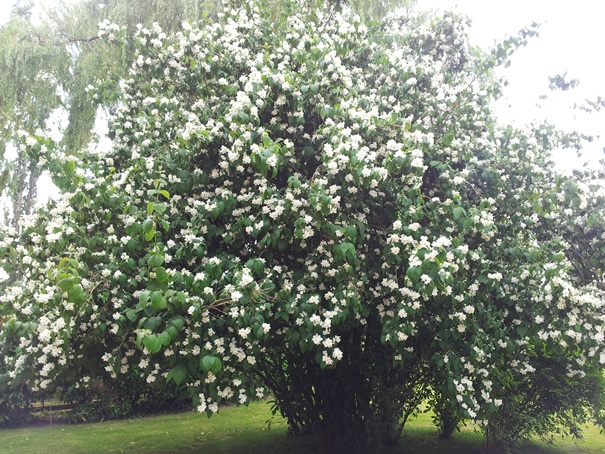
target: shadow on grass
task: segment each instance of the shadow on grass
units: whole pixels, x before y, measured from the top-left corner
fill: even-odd
[[[93,454],[108,453],[183,454],[200,453],[223,454],[319,454],[323,451],[320,444],[314,438],[286,439],[287,428],[285,422],[278,418],[273,419],[270,431],[267,424],[270,414],[269,407],[263,403],[254,403],[250,407],[228,408],[222,409],[220,414],[208,419],[203,415],[190,412],[93,424],[67,425],[0,430],[0,454],[32,453]],[[391,448],[375,446],[346,451],[350,454],[484,454],[483,436],[469,428],[464,429],[450,440],[439,440],[428,415],[423,415],[407,424],[398,446]],[[536,445],[525,445],[519,452],[530,454],[578,453],[605,452],[605,443],[599,442],[598,451],[579,449],[573,444],[560,449]]]

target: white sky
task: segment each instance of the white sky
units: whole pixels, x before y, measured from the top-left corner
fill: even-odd
[[[588,115],[571,107],[576,102],[581,103],[587,98],[594,100],[598,95],[605,96],[605,61],[602,55],[602,49],[605,44],[605,28],[602,24],[605,13],[605,2],[597,0],[577,0],[575,2],[556,0],[418,0],[419,6],[448,7],[464,13],[472,20],[470,34],[473,41],[482,46],[489,46],[506,35],[514,35],[517,31],[533,22],[540,22],[539,37],[530,39],[528,46],[519,50],[513,57],[511,66],[503,72],[510,82],[505,92],[505,98],[497,104],[498,115],[504,121],[520,126],[534,119],[548,119],[560,127],[571,130],[577,129],[590,134],[605,136],[605,113]],[[567,72],[569,78],[579,79],[580,83],[575,89],[565,92],[551,92],[548,88],[548,77]],[[585,159],[579,160],[573,155],[557,155],[558,164],[563,168],[580,165]],[[585,154],[587,159],[595,161],[602,157],[602,140],[600,145],[592,145]],[[539,99],[540,95],[549,95],[545,101]]]

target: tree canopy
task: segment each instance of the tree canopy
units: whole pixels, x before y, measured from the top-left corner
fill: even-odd
[[[487,55],[469,44],[464,19],[451,13],[430,17],[405,11],[368,24],[346,9],[283,0],[279,14],[262,1],[244,2],[194,26],[184,23],[179,31],[167,33],[157,24],[139,28],[134,37],[107,20],[97,35],[117,46],[133,46],[133,65],[119,84],[88,88],[97,99],[115,98],[112,150],[104,154],[87,151],[71,156],[42,134],[23,137],[23,151],[44,163],[65,195],[24,222],[21,234],[4,230],[0,242],[5,270],[24,279],[4,284],[0,339],[0,384],[33,397],[59,392],[77,399],[97,381],[145,388],[180,387],[189,391],[198,410],[212,415],[225,402],[244,404],[272,393],[293,434],[318,433],[329,446],[372,439],[395,443],[407,419],[428,399],[446,436],[465,418],[477,423],[496,443],[559,430],[578,432],[578,424],[590,417],[601,424],[603,389],[600,381],[605,352],[602,305],[603,185],[589,173],[568,177],[556,174],[549,152],[563,137],[546,126],[534,125],[522,130],[496,124],[490,102],[501,90],[492,68],[505,62],[509,51],[532,33],[528,29]],[[12,404],[7,390],[0,405],[7,413]]]

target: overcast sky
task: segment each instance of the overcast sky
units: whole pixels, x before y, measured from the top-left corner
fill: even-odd
[[[506,35],[511,35],[532,22],[540,22],[539,37],[533,39],[513,57],[511,67],[504,72],[510,83],[505,92],[505,99],[497,104],[499,115],[502,120],[520,125],[534,119],[547,118],[559,126],[605,137],[605,114],[588,115],[572,108],[574,102],[582,103],[585,99],[594,99],[599,95],[605,96],[605,65],[601,50],[605,44],[605,28],[602,24],[605,10],[605,2],[594,0],[578,0],[574,2],[555,0],[419,0],[420,5],[454,8],[468,15],[472,22],[470,32],[472,41],[483,46],[489,46]],[[548,88],[548,77],[566,72],[572,78],[580,79],[580,83],[576,88],[567,92],[551,92]],[[579,165],[582,161],[568,154],[558,156],[558,163],[563,168]],[[602,157],[603,141],[598,145],[593,145],[585,157],[595,161]],[[547,100],[541,100],[540,95],[548,95]]]

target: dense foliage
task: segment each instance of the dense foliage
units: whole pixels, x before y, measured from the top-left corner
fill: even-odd
[[[11,409],[13,396],[32,398],[59,392],[67,397],[85,394],[98,381],[117,388],[183,387],[190,391],[198,410],[212,415],[224,401],[242,404],[271,394],[294,434],[317,433],[330,445],[374,439],[395,443],[407,419],[427,398],[437,412],[445,436],[467,417],[484,428],[497,444],[533,433],[572,430],[587,416],[599,421],[603,389],[599,379],[605,354],[602,296],[603,187],[588,174],[569,178],[555,174],[548,150],[558,145],[556,134],[544,126],[520,130],[496,125],[489,103],[501,90],[492,70],[529,31],[486,55],[468,45],[464,19],[448,13],[438,17],[395,16],[368,25],[344,11],[283,2],[280,21],[259,3],[245,4],[219,18],[168,36],[158,25],[129,36],[118,26],[104,21],[99,34],[118,46],[136,40],[137,59],[121,84],[90,87],[91,97],[118,97],[111,152],[70,157],[44,136],[24,136],[22,149],[46,165],[66,195],[27,221],[21,234],[5,230],[0,244],[7,273],[24,277],[3,288],[0,339],[1,408]]]

